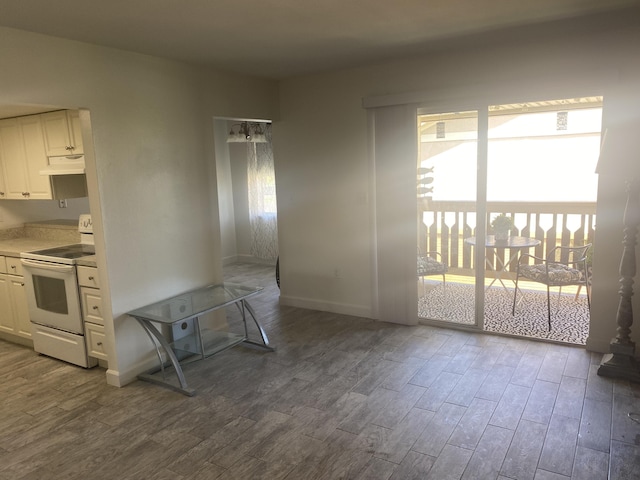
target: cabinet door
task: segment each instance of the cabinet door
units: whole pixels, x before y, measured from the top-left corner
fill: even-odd
[[[80,287],[82,309],[83,311],[83,318],[85,322],[104,325],[104,321],[102,315],[102,307],[101,294],[99,289],[84,287]]]
[[[85,325],[85,331],[87,342],[87,350],[90,357],[106,360],[109,360],[106,351],[106,337],[103,326],[87,323]]]
[[[0,165],[0,199],[4,199],[7,198],[6,193],[6,186],[4,178],[4,174],[2,166]],[[2,156],[0,153],[0,163],[2,162]]]
[[[77,272],[78,282],[80,286],[89,287],[99,289],[100,287],[99,279],[98,275],[98,271],[96,267],[92,267],[79,265],[77,268]]]
[[[0,274],[0,331],[11,333],[15,333],[15,324],[9,286],[10,282],[7,275]]]
[[[48,165],[43,135],[41,117],[36,115],[19,118],[23,136],[25,156],[25,162],[24,166],[27,183],[28,199],[52,199],[52,194],[50,177],[46,175],[40,175],[39,172]]]
[[[26,199],[28,193],[24,167],[26,160],[20,122],[17,118],[0,121],[0,158],[2,162],[2,168],[4,175],[6,194],[3,198],[16,199]]]
[[[44,132],[44,138],[47,156],[61,156],[68,155],[73,153],[66,111],[57,111],[48,113],[41,114],[42,123]]]
[[[68,121],[70,132],[70,136],[73,148],[73,154],[84,154],[82,132],[79,115],[79,111],[75,110],[67,110]]]
[[[31,338],[31,326],[28,308],[25,286],[23,277],[12,276],[8,276],[12,309],[14,314],[14,333],[22,337]]]

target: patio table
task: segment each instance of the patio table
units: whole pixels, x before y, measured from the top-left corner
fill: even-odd
[[[484,245],[487,249],[509,249],[510,254],[505,263],[500,255],[496,255],[496,276],[486,288],[490,288],[498,280],[503,287],[508,293],[508,290],[502,279],[502,274],[507,271],[510,265],[519,258],[519,254],[523,250],[538,246],[542,242],[534,238],[518,236],[510,236],[505,240],[496,240],[495,235],[486,235]],[[464,243],[476,247],[478,243],[476,237],[469,237],[464,239]],[[486,255],[485,260],[486,265],[490,266]]]

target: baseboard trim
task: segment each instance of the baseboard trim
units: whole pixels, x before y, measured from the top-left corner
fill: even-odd
[[[372,319],[372,312],[371,308],[357,305],[322,301],[306,298],[281,295],[280,294],[279,301],[281,305],[333,313]]]
[[[137,380],[138,375],[158,367],[158,358],[154,353],[154,355],[137,363],[131,368],[124,372],[113,369],[108,369],[106,373],[107,384],[118,387],[122,387]]]
[[[222,260],[222,265],[224,266],[233,264],[237,262],[238,260],[237,254],[232,256],[224,257]]]
[[[604,339],[600,338],[596,338],[589,336],[586,342],[586,350],[599,353],[609,353],[609,347],[611,340],[611,338]]]
[[[238,255],[228,256],[223,258],[222,261],[223,266],[231,265],[237,263],[249,263],[267,265],[272,265],[275,267],[277,259],[263,259],[250,255],[244,255],[240,254]]]
[[[243,263],[249,263],[265,265],[272,265],[275,267],[276,263],[276,259],[264,259],[260,258],[250,255],[244,255],[240,254],[235,257],[236,262]]]
[[[33,341],[30,339],[16,335],[11,334],[6,332],[0,332],[0,339],[8,341],[8,342],[17,344],[33,349]]]

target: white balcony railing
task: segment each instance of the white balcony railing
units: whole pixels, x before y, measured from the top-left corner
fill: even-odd
[[[492,202],[487,204],[487,226],[496,215],[502,213],[512,216],[515,225],[511,234],[539,239],[541,244],[531,250],[537,257],[545,257],[547,252],[558,245],[581,245],[592,242],[595,230],[596,203],[567,203],[532,202],[522,203]],[[477,223],[475,202],[437,202],[424,200],[419,206],[422,218],[419,246],[423,251],[438,251],[449,267],[451,273],[472,274],[475,262],[471,246],[464,243],[464,239],[476,234]],[[487,251],[487,270],[494,270],[496,262],[493,255],[505,255],[504,248],[496,251]]]

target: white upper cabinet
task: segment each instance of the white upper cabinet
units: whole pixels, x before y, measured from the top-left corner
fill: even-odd
[[[6,195],[6,190],[4,176],[3,168],[1,167],[2,159],[2,141],[0,137],[0,199],[4,199],[7,198]]]
[[[44,175],[40,175],[40,171],[47,166],[47,159],[45,153],[45,147],[41,119],[36,115],[20,118],[25,149],[25,165],[24,165],[27,187],[27,191],[30,199],[52,199],[52,192],[50,178]]]
[[[6,191],[4,178],[4,174],[2,170],[2,168],[0,168],[0,199],[2,199],[6,198]]]
[[[45,146],[46,146],[46,156],[58,156],[81,155],[84,153],[78,110],[64,110],[41,114],[43,125]]]
[[[41,120],[39,115],[33,115],[3,120],[0,120],[0,159],[2,163],[2,172],[4,179],[4,195],[0,195],[0,198],[13,199],[51,199],[52,195],[49,177],[39,175],[39,171],[47,165]]]
[[[2,198],[13,198],[8,195],[8,185],[12,179],[15,186],[11,188],[20,190],[20,198],[23,198],[22,194],[25,190],[24,185],[25,181],[24,176],[24,169],[23,165],[25,161],[24,154],[24,149],[22,145],[22,136],[18,119],[9,119],[0,121],[0,157],[5,186],[4,186]]]

